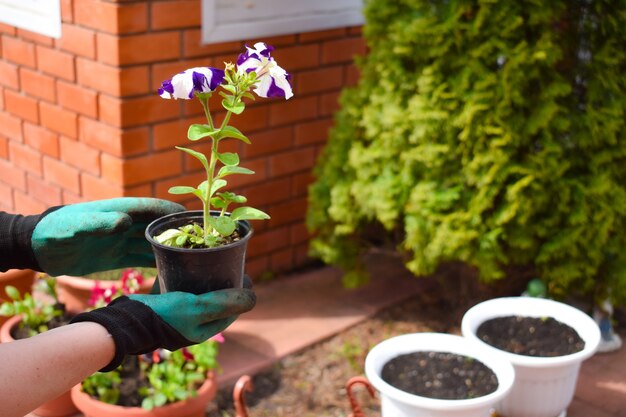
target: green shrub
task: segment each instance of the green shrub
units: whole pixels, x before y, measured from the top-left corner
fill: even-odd
[[[506,265],[531,265],[557,297],[576,291],[604,298],[611,286],[614,301],[626,304],[626,128],[625,124],[626,76],[626,1],[578,0],[490,1],[371,0],[366,4],[364,33],[370,53],[359,62],[362,77],[356,87],[344,90],[329,142],[316,167],[316,180],[310,190],[307,223],[316,236],[311,245],[314,254],[347,270],[346,281],[349,285],[363,281],[363,270],[357,261],[369,246],[391,243],[407,255],[407,267],[417,275],[431,274],[443,261],[460,260],[476,267],[485,281],[503,278]]]

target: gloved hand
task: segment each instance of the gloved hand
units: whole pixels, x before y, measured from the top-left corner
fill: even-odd
[[[184,210],[184,206],[165,200],[150,198],[136,198],[126,197],[75,204],[52,208],[41,215],[32,232],[31,241],[32,251],[40,269],[51,275],[82,275],[98,271],[116,269],[126,267],[154,266],[154,257],[150,245],[144,237],[145,228],[152,221],[159,217]]]
[[[239,288],[215,291],[199,295],[182,292],[175,292],[160,294],[122,296],[111,302],[108,306],[77,315],[71,322],[93,321],[104,326],[114,339],[116,350],[114,358],[102,371],[109,371],[117,368],[127,354],[137,355],[150,352],[160,347],[172,350],[202,342],[225,329],[241,314],[252,309],[256,302],[256,296],[250,288]]]

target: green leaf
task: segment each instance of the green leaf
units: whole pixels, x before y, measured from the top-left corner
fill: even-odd
[[[229,166],[235,166],[239,164],[239,157],[236,153],[226,152],[224,153],[217,153],[218,158],[224,165]]]
[[[154,404],[157,408],[158,407],[165,405],[167,401],[167,397],[163,394],[161,393],[157,393],[154,398]]]
[[[167,191],[171,194],[186,194],[193,193],[198,190],[197,189],[187,186],[175,186],[171,188]]]
[[[0,305],[0,316],[12,316],[15,314],[15,310],[12,304],[8,302],[6,302]]]
[[[206,179],[205,181],[198,185],[198,189],[200,192],[201,198],[206,201],[208,189],[208,182]]]
[[[250,207],[239,207],[232,211],[230,218],[234,220],[257,220],[268,219],[271,217],[263,211]]]
[[[222,84],[221,87],[225,90],[233,94],[237,93],[236,92],[236,88],[234,85],[226,84]]]
[[[15,300],[19,300],[21,297],[19,292],[16,287],[15,287],[11,285],[7,285],[5,288],[6,295],[7,294],[11,299]]]
[[[196,141],[205,137],[214,135],[220,130],[212,129],[207,125],[199,124],[192,124],[188,130],[188,138],[193,141]]]
[[[175,242],[177,246],[182,247],[187,242],[188,238],[188,236],[186,235],[181,235],[177,237]]]
[[[237,174],[253,175],[255,172],[249,169],[243,167],[226,165],[222,167],[221,167],[218,173],[217,177],[220,178],[224,177],[228,175]]]
[[[159,242],[158,243],[166,245],[167,241],[176,239],[177,237],[181,235],[181,231],[177,229],[168,229],[156,236],[154,236],[155,241]]]
[[[153,399],[148,397],[149,398],[144,398],[142,402],[141,407],[146,410],[151,410],[155,407]]]
[[[248,144],[250,144],[251,143],[249,139],[240,131],[236,128],[232,126],[226,126],[220,130],[220,134],[219,137],[222,138],[232,138],[240,140]]]
[[[236,222],[228,216],[223,216],[214,218],[214,228],[223,236],[228,236],[232,234],[236,228]]]
[[[225,98],[222,102],[222,106],[227,110],[237,115],[241,114],[244,110],[245,109],[245,105],[246,104],[241,101],[236,102],[238,103],[232,103],[232,100],[226,99]]]
[[[199,160],[207,171],[209,170],[209,164],[204,154],[201,153],[187,148],[176,146],[176,148],[191,155]]]
[[[227,182],[224,180],[220,179],[216,179],[213,183],[212,185],[212,189],[210,195],[212,196],[215,192],[221,188],[222,188],[227,185]]]
[[[211,199],[211,203],[212,207],[219,209],[222,209],[227,207],[228,206],[226,201],[219,197],[215,197]]]

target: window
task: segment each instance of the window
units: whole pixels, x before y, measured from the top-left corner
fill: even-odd
[[[361,25],[364,21],[362,12],[363,0],[202,0],[202,39],[204,43],[212,43],[237,40],[257,39],[266,36],[273,36],[292,33],[298,33],[350,26]]]
[[[61,38],[61,23],[60,0],[0,0],[0,22],[48,36],[57,38]]]

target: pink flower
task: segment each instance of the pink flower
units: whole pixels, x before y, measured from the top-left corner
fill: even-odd
[[[125,295],[136,293],[142,283],[143,283],[144,279],[143,275],[139,271],[129,268],[124,270],[121,277],[122,293]]]
[[[221,332],[208,339],[215,341],[219,343],[224,343],[225,341],[225,339],[222,333]]]

